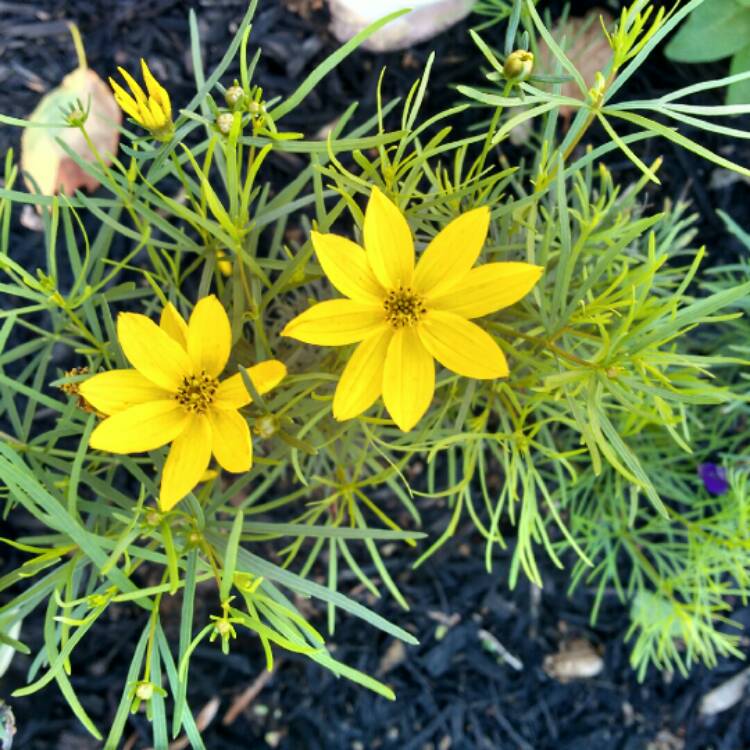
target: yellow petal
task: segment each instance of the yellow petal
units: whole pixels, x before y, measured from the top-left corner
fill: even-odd
[[[307,343],[325,346],[345,345],[362,341],[385,325],[385,312],[383,307],[352,301],[345,298],[318,303],[301,314],[288,323],[282,332],[282,336],[288,336]]]
[[[334,234],[323,234],[312,232],[311,238],[318,259],[326,275],[336,289],[353,300],[375,304],[381,303],[385,295],[385,291],[376,278],[369,264],[366,252],[352,241]]]
[[[361,342],[348,361],[337,386],[333,402],[333,415],[336,420],[345,420],[353,418],[366,411],[382,393],[384,363],[393,332],[392,328],[386,328]]]
[[[436,296],[456,285],[467,274],[478,258],[486,239],[489,227],[490,213],[489,208],[485,206],[464,213],[449,223],[430,243],[422,255],[416,267],[414,278],[414,287],[420,293]]]
[[[220,382],[214,398],[214,407],[221,409],[238,409],[250,403],[252,399],[245,386],[240,372]],[[277,360],[267,360],[247,369],[248,374],[258,393],[262,395],[278,385],[286,375],[287,370],[284,364]]]
[[[210,462],[211,450],[211,430],[208,418],[204,415],[190,415],[189,421],[185,429],[173,442],[163,469],[160,489],[159,508],[164,511],[170,510],[201,481]]]
[[[169,301],[162,311],[160,319],[160,327],[187,352],[187,335],[188,327],[186,322],[175,306]]]
[[[411,286],[414,269],[414,246],[410,228],[404,216],[396,205],[387,198],[377,187],[373,187],[366,211],[364,223],[364,237],[368,260],[375,276],[382,286],[389,290],[403,286],[407,287]]]
[[[209,376],[216,377],[222,372],[229,358],[232,337],[230,323],[225,309],[214,295],[210,295],[200,300],[196,305],[190,317],[188,324],[188,351],[191,359],[198,370],[205,369]]]
[[[147,97],[143,90],[136,80],[122,67],[118,67],[118,70],[127,83],[132,92],[139,107],[147,106]]]
[[[418,327],[419,338],[431,355],[447,368],[463,376],[479,379],[493,379],[508,376],[508,366],[504,355],[493,338],[477,325],[458,315],[442,311],[430,311],[421,321]]]
[[[164,331],[145,315],[134,313],[120,313],[117,320],[118,336],[122,350],[129,362],[149,380],[161,388],[174,392],[185,376],[192,373],[192,364],[185,350]]]
[[[383,386],[383,399],[390,415],[399,428],[405,432],[411,430],[427,410],[433,398],[435,383],[434,361],[432,356],[423,346],[416,331],[408,326],[396,331],[393,335],[387,351],[384,369]]]
[[[110,415],[122,411],[131,406],[151,401],[168,400],[171,396],[170,392],[160,388],[155,385],[135,369],[120,369],[99,373],[86,380],[80,384],[80,393],[86,401],[96,409],[104,414]]]
[[[101,450],[119,454],[136,453],[154,450],[175,439],[186,427],[189,415],[174,399],[169,400],[151,401],[130,407],[109,417],[100,423],[91,434],[90,447]]]
[[[139,116],[137,119],[138,123],[147,130],[152,131],[156,130],[157,126],[155,121],[147,104],[145,104],[139,107]]]
[[[480,266],[471,270],[458,285],[445,294],[428,299],[428,304],[431,309],[448,310],[466,318],[474,318],[483,316],[512,305],[528,294],[542,275],[543,267],[521,262],[498,262]]]
[[[162,87],[152,74],[145,60],[142,57],[141,62],[142,73],[149,95],[157,102],[166,118],[167,121],[171,120],[171,103],[168,93],[164,87]]]
[[[248,471],[252,464],[252,447],[249,427],[246,420],[235,410],[212,409],[208,413],[212,431],[212,450],[219,464],[227,471],[235,473],[242,473]]]
[[[150,114],[153,122],[155,126],[152,130],[160,130],[166,128],[169,122],[169,121],[159,103],[153,99],[149,99],[148,105]]]
[[[116,102],[130,117],[137,121],[140,121],[140,111],[137,103],[114,79],[110,77],[109,82],[114,92]]]

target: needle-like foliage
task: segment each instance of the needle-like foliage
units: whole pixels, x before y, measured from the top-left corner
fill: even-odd
[[[129,712],[146,706],[156,749],[183,732],[193,749],[204,747],[188,702],[191,657],[199,645],[214,643],[226,653],[241,629],[258,636],[269,669],[279,648],[293,651],[390,698],[389,686],[333,658],[321,633],[296,606],[301,596],[326,605],[330,633],[338,616],[357,616],[369,625],[413,644],[414,636],[338,590],[352,578],[373,596],[389,595],[409,607],[389,572],[383,544],[407,544],[417,565],[448,542],[463,518],[472,519],[489,572],[500,549],[512,548],[508,585],[524,576],[543,586],[540,555],[569,568],[571,584],[591,590],[594,622],[604,596],[616,596],[631,609],[632,663],[641,676],[650,665],[680,669],[738,652],[730,604],[749,595],[746,448],[749,272],[743,263],[705,272],[705,249],[694,247],[690,207],[658,197],[659,162],[646,164],[637,151],[643,139],[662,137],[723,167],[750,173],[680,132],[680,124],[741,136],[715,118],[750,112],[750,106],[708,108],[689,104],[690,95],[727,82],[707,82],[649,101],[622,101],[621,88],[665,36],[700,0],[667,14],[637,0],[606,34],[613,60],[590,88],[529,0],[485,0],[479,5],[486,22],[474,33],[478,63],[487,67],[486,88],[458,87],[456,106],[428,118],[421,113],[433,58],[404,101],[379,102],[375,116],[361,119],[354,102],[323,141],[287,129],[285,119],[332,69],[386,18],[330,56],[284,101],[253,84],[260,56],[247,57],[254,3],[211,74],[203,68],[196,18],[190,16],[196,92],[191,102],[171,102],[171,129],[153,137],[124,127],[124,146],[115,160],[72,158],[103,187],[96,195],[44,196],[21,191],[12,153],[7,155],[0,197],[0,420],[0,476],[5,515],[28,513],[37,523],[29,537],[2,540],[28,557],[0,580],[8,595],[0,616],[9,625],[39,610],[44,618],[44,638],[19,697],[55,681],[81,722],[109,748],[119,747]],[[509,304],[485,304],[478,329],[509,364],[486,377],[479,366],[436,368],[432,397],[395,424],[373,387],[354,409],[338,411],[333,397],[357,339],[319,347],[281,336],[282,329],[321,299],[331,300],[329,253],[358,244],[351,269],[379,269],[364,207],[373,195],[386,198],[416,262],[455,219],[481,207],[475,267],[543,269]],[[171,387],[147,381],[175,368],[179,362],[178,402],[209,415],[218,381],[233,377],[232,419],[242,444],[221,431],[217,467],[204,472],[209,447],[194,450],[202,457],[183,482],[173,481],[165,441],[145,445],[130,422],[128,436],[101,442],[103,419],[140,400],[171,398]],[[85,712],[70,681],[78,644],[101,627],[108,609],[126,602],[141,609],[143,626],[107,737]],[[17,258],[9,239],[10,214],[22,203],[38,206],[45,229],[34,268]],[[430,305],[396,309],[412,292],[385,288],[366,314],[403,327],[420,324]],[[156,321],[164,309],[173,311],[168,360],[160,361],[154,323],[145,342],[123,331],[121,320]],[[209,304],[221,310],[222,357],[213,352],[209,327],[193,343],[179,326]],[[438,498],[446,509],[444,532],[428,540],[420,529],[420,509]],[[274,159],[291,154],[304,165],[286,184],[270,186],[267,169]],[[728,465],[727,490],[717,494],[698,477],[700,465]],[[606,168],[608,154],[619,151],[633,163],[636,178],[622,183]],[[548,45],[559,69],[556,76],[536,76],[532,63],[540,45]],[[262,389],[252,365],[275,360],[285,377]],[[168,639],[163,602],[179,597],[179,638]],[[531,134],[521,151],[506,147],[511,130],[530,121]],[[470,107],[485,125],[466,134],[455,127]],[[432,342],[437,362],[454,362],[450,345]],[[566,131],[557,125],[562,105],[577,111]],[[170,501],[158,504],[160,475],[167,470]],[[577,97],[561,96],[558,83],[571,79],[579,85]],[[3,647],[29,651],[16,637],[0,633]],[[143,376],[101,375],[128,368],[127,355]],[[210,603],[208,620],[196,617],[198,597]],[[245,425],[252,429],[253,465],[248,472],[249,449]],[[240,76],[227,81],[227,69],[238,59]],[[313,248],[324,234],[335,250]],[[450,293],[449,274],[434,277]]]

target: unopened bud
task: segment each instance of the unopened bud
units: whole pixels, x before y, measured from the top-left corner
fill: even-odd
[[[506,60],[503,67],[503,73],[508,80],[513,81],[521,81],[526,79],[532,72],[534,64],[534,56],[532,52],[524,50],[516,50],[509,55]]]
[[[230,276],[232,272],[232,264],[227,253],[223,250],[219,250],[217,254],[217,265],[221,273],[225,276]]]
[[[76,107],[68,111],[66,118],[68,124],[73,127],[81,127],[86,122],[88,115],[83,109]]]
[[[219,634],[224,637],[230,634],[232,630],[232,626],[227,620],[221,619],[216,621],[215,627]]]
[[[149,683],[140,683],[137,687],[135,693],[138,698],[143,701],[149,701],[153,696],[154,692],[154,688],[153,684]]]
[[[224,113],[219,115],[216,119],[216,125],[220,132],[225,135],[229,134],[231,130],[234,120],[234,116],[230,113]]]
[[[225,91],[225,101],[229,107],[235,107],[244,95],[244,91],[241,86],[235,84]]]
[[[254,430],[257,435],[263,439],[270,439],[277,431],[279,426],[278,421],[273,415],[265,415],[256,420],[254,427]]]

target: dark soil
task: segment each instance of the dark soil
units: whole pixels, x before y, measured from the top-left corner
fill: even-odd
[[[467,528],[428,563],[414,572],[409,548],[394,545],[387,560],[412,609],[405,613],[390,599],[370,604],[379,612],[414,633],[422,645],[400,652],[391,641],[353,618],[340,617],[334,638],[336,657],[390,683],[399,697],[393,704],[331,675],[301,658],[281,654],[279,666],[246,710],[225,724],[232,702],[263,673],[264,663],[256,641],[240,637],[227,659],[211,646],[197,649],[190,680],[190,701],[195,710],[217,698],[217,714],[204,733],[208,749],[271,748],[345,750],[468,750],[477,748],[555,750],[739,750],[750,746],[748,699],[711,719],[698,716],[700,697],[743,667],[736,661],[722,663],[716,670],[694,669],[688,679],[651,670],[640,685],[628,663],[626,611],[609,597],[595,629],[587,624],[591,603],[585,593],[566,597],[567,573],[548,567],[542,592],[524,583],[514,591],[507,590],[507,557],[498,558],[492,574],[484,571],[482,542]],[[142,55],[160,78],[168,82],[175,103],[187,101],[193,89],[187,27],[188,4],[174,0],[65,0],[0,2],[0,112],[21,118],[32,111],[40,95],[54,86],[76,63],[65,21],[75,20],[84,34],[90,65],[104,77],[119,63],[131,67]],[[328,78],[287,124],[311,134],[334,120],[354,98],[364,102],[362,117],[371,112],[380,68],[387,64],[385,96],[405,94],[433,48],[438,52],[427,109],[434,113],[456,102],[451,83],[482,82],[465,22],[434,41],[409,51],[382,56],[356,53]],[[735,259],[740,248],[714,212],[721,207],[746,226],[750,188],[744,180],[717,183],[710,165],[662,141],[643,143],[644,160],[665,155],[663,197],[690,199],[699,215],[700,237],[716,259]],[[306,17],[290,12],[280,0],[262,0],[252,36],[264,51],[258,78],[269,95],[285,95],[337,45],[327,32],[325,12],[315,11]],[[77,648],[72,680],[81,701],[101,728],[110,722],[135,640],[143,625],[140,610],[113,607],[110,618]],[[54,686],[30,698],[11,700],[18,722],[17,747],[23,750],[83,750],[99,746],[85,736]],[[541,663],[572,637],[584,637],[603,653],[605,668],[596,678],[563,684],[546,675]],[[247,4],[239,0],[195,0],[207,65],[218,61]],[[651,96],[726,72],[723,66],[675,66],[656,56],[628,87],[627,96]],[[18,215],[12,227],[14,256],[34,267],[43,253],[39,236],[21,227]],[[694,132],[702,144],[750,165],[749,146]],[[30,659],[18,656],[0,684],[0,698],[23,684]],[[127,726],[128,750],[148,748],[149,731],[144,718],[136,714]],[[479,629],[490,631],[523,666],[517,670],[483,647]],[[41,643],[40,618],[25,622],[23,638],[35,650]],[[0,156],[19,143],[19,131],[0,127]],[[437,506],[426,511],[426,530],[441,531],[446,515]],[[2,530],[3,537],[26,534],[22,518],[12,517]],[[273,164],[280,180],[297,170],[295,162],[278,160]],[[12,567],[16,554],[3,547],[0,573]],[[614,160],[613,167],[630,175],[628,162]],[[741,609],[735,617],[750,625],[750,611]],[[313,623],[324,629],[324,612],[316,613]],[[702,100],[720,104],[720,92]],[[582,10],[594,3],[575,2]]]

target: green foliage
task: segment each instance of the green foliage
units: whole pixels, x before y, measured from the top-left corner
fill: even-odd
[[[356,102],[343,113],[325,142],[286,129],[285,119],[363,37],[331,56],[284,102],[252,83],[259,57],[247,59],[253,4],[218,66],[207,76],[199,52],[198,25],[190,16],[197,94],[177,116],[175,139],[161,145],[126,130],[122,154],[110,167],[72,157],[104,186],[97,196],[37,196],[15,189],[18,171],[9,153],[0,195],[0,291],[16,304],[0,311],[0,417],[7,426],[0,461],[4,513],[29,513],[45,532],[6,542],[29,557],[0,581],[11,597],[0,610],[3,623],[44,608],[44,642],[18,695],[28,695],[54,681],[90,733],[102,737],[76,697],[70,678],[76,646],[101,626],[109,606],[125,603],[142,611],[143,627],[104,747],[118,747],[129,713],[143,706],[152,720],[154,748],[183,732],[194,749],[203,747],[187,697],[191,657],[200,643],[228,651],[241,629],[259,638],[269,668],[279,648],[303,654],[336,673],[391,698],[390,687],[334,659],[320,631],[307,621],[295,602],[308,597],[326,605],[329,634],[340,615],[359,617],[370,626],[414,644],[415,637],[338,590],[347,579],[409,606],[389,572],[382,544],[407,544],[419,564],[448,541],[466,514],[481,534],[488,571],[498,549],[513,543],[510,586],[523,574],[543,586],[539,554],[571,567],[571,586],[589,586],[598,605],[610,589],[631,609],[632,664],[642,675],[649,665],[682,668],[738,652],[728,601],[749,596],[746,520],[747,470],[737,460],[745,441],[747,326],[750,272],[741,264],[701,273],[704,250],[692,247],[693,221],[686,206],[665,201],[657,211],[643,192],[657,182],[659,163],[646,164],[637,153],[639,141],[660,136],[743,175],[749,172],[679,132],[680,123],[739,136],[714,116],[741,114],[750,107],[712,108],[684,104],[683,97],[727,82],[706,82],[655,100],[621,101],[615,95],[653,49],[701,0],[667,15],[638,0],[607,33],[613,60],[590,91],[531,3],[486,1],[478,54],[489,65],[486,88],[458,87],[465,100],[427,119],[421,114],[433,59],[404,101],[381,102],[377,114],[358,123]],[[492,208],[491,231],[480,262],[521,260],[545,266],[543,279],[525,300],[482,321],[501,343],[512,366],[508,380],[474,381],[440,370],[434,405],[412,433],[398,431],[380,405],[359,418],[337,423],[331,416],[332,395],[348,352],[293,344],[278,331],[311,300],[331,296],[309,240],[309,229],[361,232],[362,201],[375,185],[397,200],[423,248],[449,220],[480,204]],[[59,367],[60,359],[93,372],[126,366],[114,329],[117,312],[131,309],[155,317],[168,300],[186,313],[207,293],[216,293],[230,314],[235,341],[228,371],[244,373],[251,363],[273,356],[285,361],[290,374],[280,386],[241,410],[255,430],[255,464],[249,474],[210,476],[169,513],[154,505],[166,451],[120,456],[91,450],[87,443],[98,418],[75,398],[75,385],[88,375]],[[44,259],[33,271],[14,258],[9,239],[10,214],[22,202],[42,207]],[[549,45],[560,69],[557,77],[503,80],[503,62],[513,50]],[[724,459],[732,467],[730,493],[711,498],[696,477],[699,462]],[[446,501],[445,531],[434,540],[419,531],[421,507],[437,498]],[[622,151],[643,175],[636,183],[618,185],[601,158]],[[528,120],[535,125],[525,156],[511,166],[505,146],[511,128]],[[225,108],[222,82],[233,59],[240,60],[240,107]],[[273,192],[266,171],[273,159],[292,157],[298,173]],[[179,638],[167,639],[162,603],[179,597]],[[455,131],[457,119],[473,106],[487,126],[473,135]],[[567,132],[557,135],[557,112],[563,103],[577,111]],[[597,125],[609,138],[598,148],[578,148]],[[491,43],[498,19],[507,25],[502,54]],[[581,96],[560,96],[559,81],[577,80]],[[198,621],[196,599],[210,602],[210,617]],[[2,643],[22,651],[25,645],[5,636]],[[369,556],[375,576],[360,561]]]
[[[750,2],[746,0],[707,0],[694,11],[667,46],[665,50],[666,56],[674,61],[693,63],[711,62],[731,57],[730,75],[737,75],[750,72]],[[750,78],[732,82],[727,89],[726,103],[730,105],[750,103]]]

